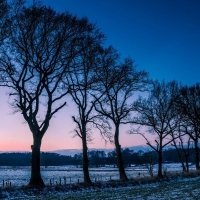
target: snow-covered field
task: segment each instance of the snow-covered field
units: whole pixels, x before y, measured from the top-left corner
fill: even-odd
[[[50,184],[50,179],[52,184],[56,185],[56,182],[60,184],[60,179],[62,184],[64,184],[64,179],[66,179],[66,183],[72,183],[83,182],[83,175],[82,168],[77,168],[74,166],[50,166],[46,168],[45,167],[41,167],[41,174],[45,184],[48,185]],[[27,185],[29,181],[30,177],[30,167],[8,167],[1,166],[0,169],[0,187],[4,180],[5,184],[7,182],[11,182],[12,186],[18,186]],[[100,181],[117,180],[119,179],[118,170],[117,168],[106,166],[108,167],[94,168],[90,168],[90,175],[91,179],[93,182]],[[141,177],[145,176],[149,176],[149,174],[147,170],[144,166],[138,167],[133,167],[135,166],[127,168],[126,167],[126,171],[128,178],[132,178],[137,177],[140,175]],[[163,167],[164,170],[167,170],[167,172],[178,171],[182,171],[181,166],[178,162],[177,164],[164,164]],[[154,174],[156,174],[156,172],[157,166],[154,166]],[[193,165],[190,169],[194,169]]]
[[[27,200],[31,199],[38,200],[101,200],[103,199],[110,200],[169,200],[173,199],[180,200],[195,200],[199,199],[200,195],[200,177],[192,178],[180,178],[173,180],[173,179],[169,182],[159,182],[148,184],[139,185],[137,186],[131,185],[130,181],[126,187],[114,184],[110,185],[105,182],[102,183],[101,188],[96,185],[89,187],[81,187],[80,185],[66,186],[51,187],[47,187],[43,189],[29,189],[17,188],[4,190],[0,190],[0,198],[8,200],[12,199],[19,200]]]
[[[158,183],[146,185],[115,188],[95,189],[93,190],[73,192],[71,191],[67,193],[62,193],[54,195],[35,197],[34,199],[38,200],[42,200],[46,199],[51,200],[55,199],[64,200],[104,200],[102,199],[111,200],[173,200],[171,199],[178,200],[195,200],[200,199],[200,178],[180,180],[175,182],[165,183]]]
[[[116,168],[109,167],[99,168],[90,168],[90,175],[94,183],[96,177],[97,183],[91,186],[84,186],[84,184],[73,184],[73,183],[82,182],[82,170],[73,166],[47,167],[41,167],[41,173],[44,181],[47,187],[43,189],[29,189],[20,186],[27,185],[30,177],[30,167],[19,167],[15,168],[11,167],[0,167],[0,181],[11,181],[13,187],[2,189],[0,186],[0,199],[16,199],[57,200],[64,200],[68,199],[79,200],[100,200],[104,199],[109,200],[124,200],[133,199],[140,200],[144,199],[151,200],[180,199],[187,200],[200,199],[200,177],[191,178],[192,176],[187,177],[180,175],[176,176],[176,178],[170,175],[170,172],[175,171],[181,171],[181,167],[180,164],[166,164],[162,167],[169,173],[168,179],[160,181],[157,178],[156,181],[150,181],[147,170],[143,167],[132,167],[125,169],[130,179],[131,178],[137,177],[135,182],[134,178],[127,182],[117,181],[109,181],[111,177],[112,180],[118,179],[118,172]],[[50,178],[55,185],[48,187]],[[62,185],[55,186],[56,181],[59,183],[61,177]],[[66,177],[67,185],[64,186],[63,177]],[[139,172],[141,173],[139,179],[138,176]],[[156,165],[154,168],[156,173]],[[70,180],[71,176],[71,184],[69,184]],[[143,180],[143,183],[140,181]]]

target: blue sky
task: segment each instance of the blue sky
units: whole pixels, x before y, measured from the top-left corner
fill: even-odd
[[[170,80],[174,79],[185,84],[194,84],[199,81],[200,63],[200,0],[194,0],[124,0],[43,0],[44,4],[49,5],[55,9],[61,11],[67,10],[71,13],[80,17],[87,16],[91,22],[94,22],[107,37],[106,45],[113,45],[123,57],[129,56],[134,59],[139,69],[143,69],[149,72],[152,78],[161,80],[163,79]]]
[[[86,16],[91,22],[96,23],[97,26],[107,37],[106,45],[113,45],[123,57],[132,57],[140,70],[145,70],[150,73],[151,78],[160,80],[164,79],[168,81],[175,79],[183,84],[192,85],[199,81],[200,67],[200,0],[44,0],[43,3],[50,6],[56,10],[61,12],[67,10],[71,13],[81,17]],[[24,121],[21,114],[10,115],[12,112],[7,103],[7,98],[5,89],[1,89],[1,96],[0,103],[2,108],[0,118],[0,150],[29,150],[32,143],[32,136],[28,127],[22,123]],[[61,110],[51,122],[48,130],[44,137],[42,145],[42,151],[50,150],[72,148],[81,148],[81,143],[80,138],[72,138],[73,123],[71,117],[75,110],[72,102],[68,102],[68,106]],[[130,136],[124,132],[129,129],[129,125],[121,127],[120,139],[121,147],[145,144],[145,141],[139,136]],[[101,140],[99,135],[95,133],[93,142],[88,145],[92,148],[104,148],[105,144]],[[33,0],[28,0],[28,4],[32,4]],[[107,148],[114,147],[108,143]]]

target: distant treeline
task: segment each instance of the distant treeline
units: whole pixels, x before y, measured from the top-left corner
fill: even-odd
[[[76,154],[73,156],[69,156],[61,155],[56,153],[52,153],[42,152],[41,155],[41,166],[52,166],[69,165],[82,166],[83,160],[82,154]],[[135,152],[127,148],[122,150],[122,154],[124,162],[124,166],[127,167],[133,165],[138,165],[147,164],[151,162],[156,165],[157,161],[157,155],[155,151],[151,151],[145,152],[141,151]],[[107,165],[113,165],[117,167],[116,156],[116,152],[112,151],[107,154],[103,151],[88,151],[89,163],[89,167],[99,167]],[[0,166],[31,166],[31,153],[0,153]],[[164,151],[163,152],[163,162],[170,163],[176,162],[180,162],[176,149],[169,149]],[[194,149],[190,149],[189,162],[194,163]]]

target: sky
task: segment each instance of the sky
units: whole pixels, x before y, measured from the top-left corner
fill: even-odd
[[[106,45],[113,45],[121,55],[122,58],[129,57],[135,60],[138,70],[145,70],[149,73],[151,78],[161,80],[165,79],[167,81],[176,80],[184,85],[192,85],[199,81],[200,73],[200,1],[198,0],[133,0],[43,0],[43,4],[48,5],[56,10],[60,12],[67,11],[80,17],[88,17],[89,21],[95,24],[107,37]],[[20,113],[14,114],[8,104],[8,97],[6,94],[6,89],[0,88],[0,103],[1,107],[0,118],[0,151],[31,151],[30,147],[32,143],[32,136],[28,127]],[[76,108],[70,100],[67,106],[57,113],[55,117],[50,121],[50,126],[43,139],[41,150],[46,151],[61,149],[81,149],[81,142],[80,138],[73,138],[72,132],[74,125],[71,118],[72,114],[76,112]],[[122,147],[138,145],[144,145],[145,141],[141,136],[129,135],[125,131],[129,129],[129,124],[120,128],[120,142]],[[115,148],[111,143],[106,145],[97,132],[95,132],[93,141],[88,144],[89,148]],[[32,4],[32,0],[28,0],[28,4]]]

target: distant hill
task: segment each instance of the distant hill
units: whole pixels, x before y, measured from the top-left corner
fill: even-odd
[[[43,152],[56,153],[62,155],[74,156],[75,154],[82,153],[82,149],[61,149],[57,150],[49,151],[45,151]],[[123,149],[128,148],[131,150],[135,150],[133,151],[138,152],[140,150],[144,151],[151,150],[149,149],[151,148],[146,145],[139,145],[137,146],[123,147]],[[107,153],[112,151],[115,149],[113,148],[114,149],[98,148],[100,149],[96,148],[89,148],[90,151],[96,150],[100,151],[104,151],[107,155]],[[30,151],[0,151],[0,153],[30,153]]]
[[[50,151],[48,152],[57,153],[61,155],[67,155],[72,156],[79,153],[82,153],[82,149],[63,149],[59,150]],[[129,148],[131,150],[135,150],[133,151],[138,152],[140,150],[145,151],[150,150],[149,146],[143,145],[138,145],[140,146],[123,147],[123,149],[125,148]],[[92,151],[95,150],[104,151],[107,155],[107,153],[112,151],[115,149],[109,149],[103,148],[97,149],[99,148],[91,148],[88,150]]]
[[[62,155],[74,156],[76,154],[82,153],[82,149],[58,149],[60,150],[48,151],[44,151],[47,152],[52,153],[56,153]],[[140,151],[140,150],[145,152],[148,151],[152,151],[152,150],[149,146],[145,145],[139,145],[137,146],[133,146],[123,147],[123,149],[128,148],[131,150],[135,150],[133,151],[136,152]],[[114,149],[98,148],[100,149],[96,148],[90,148],[89,150],[91,151],[95,150],[104,151],[107,155],[107,153],[112,151],[115,149],[113,148]],[[0,153],[14,153],[12,152],[19,153],[29,153],[26,151],[0,151]],[[174,149],[174,147],[170,145],[165,147],[165,150]],[[186,148],[186,145],[183,146]],[[200,147],[200,142],[199,145]]]

